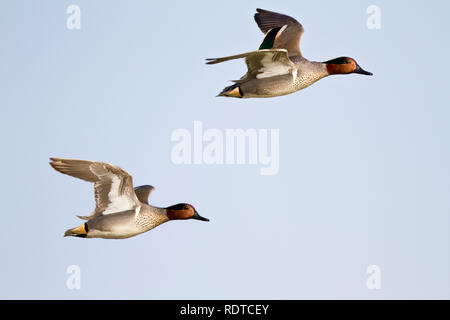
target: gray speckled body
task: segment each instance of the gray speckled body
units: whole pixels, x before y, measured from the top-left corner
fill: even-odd
[[[251,78],[247,81],[243,82],[239,84],[243,94],[243,98],[266,97],[274,97],[289,94],[298,91],[307,87],[319,80],[329,75],[326,69],[326,64],[319,62],[312,62],[302,57],[294,56],[289,58],[295,63],[296,69],[291,70],[290,74],[259,79],[255,78]]]
[[[137,215],[135,210],[124,211],[96,217],[87,222],[88,229],[87,238],[96,238],[119,239],[127,238],[150,230],[169,220],[165,213],[165,209],[142,204],[140,211]]]

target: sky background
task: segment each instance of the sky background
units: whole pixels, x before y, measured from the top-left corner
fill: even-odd
[[[0,126],[2,179],[0,209],[2,216],[0,238],[0,299],[343,299],[450,298],[450,149],[449,71],[450,41],[448,36],[450,3],[442,1],[232,1],[31,1],[5,0],[0,2]],[[255,50],[263,38],[252,17],[257,7],[289,14],[301,22],[306,30],[300,46],[305,57],[318,62],[341,56],[354,57],[363,68],[374,73],[373,77],[357,75],[327,77],[310,87],[290,95],[268,99],[236,99],[214,98],[221,89],[246,72],[245,63],[238,60],[214,66],[205,65],[204,59]],[[150,198],[151,205],[167,206],[181,202],[191,202],[202,216],[210,218],[209,224],[195,220],[169,222],[147,233],[125,240],[63,238],[64,230],[82,224],[75,214],[87,215],[94,207],[92,184],[56,172],[47,164],[50,156],[104,161],[119,166],[134,176],[135,185],[150,184],[156,187]],[[280,167],[277,175],[261,176],[257,165],[175,165],[171,160],[171,133],[180,127],[193,131],[193,121],[201,120],[205,129],[280,129]],[[73,3],[81,8],[81,30],[68,30],[66,8]],[[381,10],[381,30],[371,30],[366,27],[368,5],[378,5]],[[366,286],[368,265],[381,267],[381,290],[369,290]],[[81,269],[81,289],[68,290],[66,268],[75,264]]]

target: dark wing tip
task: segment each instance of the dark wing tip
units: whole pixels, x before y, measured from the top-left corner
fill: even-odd
[[[257,13],[254,14],[254,18],[257,23],[260,18],[261,20],[260,15],[260,14],[266,12],[266,10],[265,10],[258,8],[256,9]]]
[[[255,17],[260,15],[269,14],[279,14],[279,13],[267,10],[261,9],[262,8],[258,8],[256,9],[257,13],[255,13]]]
[[[135,191],[136,190],[144,188],[147,189],[152,189],[150,190],[156,189],[151,185],[143,185],[135,187]]]
[[[208,64],[214,64],[218,63],[218,60],[220,59],[216,58],[208,58],[204,60],[208,61],[205,63]]]

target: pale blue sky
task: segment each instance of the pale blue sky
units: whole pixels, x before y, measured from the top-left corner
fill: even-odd
[[[5,0],[0,2],[0,89],[2,158],[1,210],[2,214],[0,281],[0,298],[123,299],[310,298],[450,298],[450,181],[450,115],[448,95],[450,4],[443,1],[232,1],[29,1]],[[252,18],[257,7],[290,14],[305,26],[301,52],[311,60],[322,61],[341,56],[354,57],[363,68],[374,73],[373,78],[357,75],[329,77],[302,91],[284,97],[246,100],[215,98],[216,93],[246,71],[242,60],[207,67],[203,59],[255,50],[263,37]],[[156,188],[149,201],[158,207],[189,201],[211,222],[187,221],[170,222],[142,235],[122,241],[61,237],[66,229],[81,224],[74,214],[89,214],[94,204],[91,184],[57,173],[47,164],[50,156],[98,160],[118,165],[134,176],[135,185],[153,184]],[[171,162],[171,133],[180,127],[193,131],[194,120],[202,121],[204,127],[223,130],[237,128],[280,129],[280,167],[278,175],[261,176],[256,165],[177,165]],[[81,6],[81,30],[66,29],[66,9],[71,3]],[[366,289],[366,267],[373,264],[381,267],[381,290]],[[366,8],[373,3],[381,8],[381,30],[368,30]],[[68,290],[66,269],[70,264],[81,267],[81,290]]]

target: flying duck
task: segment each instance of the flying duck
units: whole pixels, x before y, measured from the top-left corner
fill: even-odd
[[[304,58],[300,50],[300,41],[304,31],[303,26],[296,20],[289,16],[274,12],[256,8],[257,12],[254,16],[256,23],[265,36],[258,50],[236,55],[220,58],[207,59],[207,64],[215,64],[235,59],[245,58],[247,72],[241,79],[233,81],[234,84],[223,89],[218,96],[241,98],[259,98],[280,96],[292,93],[305,88],[325,77],[330,75],[355,73],[365,75],[373,75],[370,72],[363,70],[353,58],[341,57],[323,62],[314,62]]]
[[[192,205],[185,203],[181,203],[164,208],[155,207],[148,203],[148,198],[154,187],[146,185],[133,188],[132,176],[120,168],[106,163],[83,160],[52,158],[50,164],[55,170],[68,175],[94,183],[94,190],[96,206],[93,212],[88,216],[77,216],[87,222],[78,227],[67,230],[64,235],[86,238],[95,238],[118,239],[128,238],[150,230],[168,221],[194,219],[205,221],[210,221],[206,218],[201,217]]]

